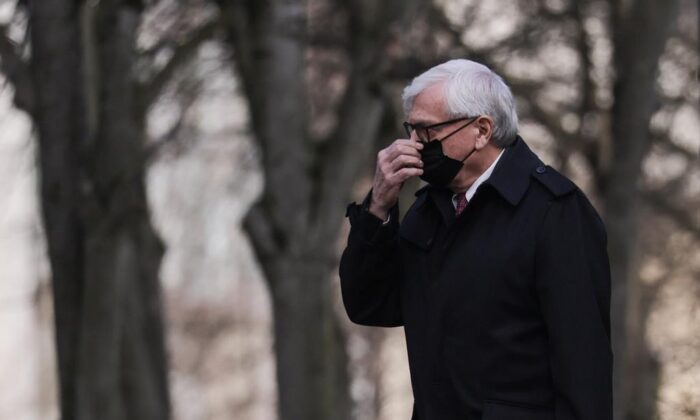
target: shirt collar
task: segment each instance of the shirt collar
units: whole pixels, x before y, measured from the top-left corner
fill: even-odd
[[[495,168],[497,163],[503,154],[505,150],[504,148],[492,163],[472,184],[465,193],[468,202],[470,201],[476,192],[479,186],[488,179],[491,175]],[[454,194],[452,197],[452,202],[456,207],[456,198],[458,194]]]

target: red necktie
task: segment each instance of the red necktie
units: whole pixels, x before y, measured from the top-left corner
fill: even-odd
[[[458,216],[464,211],[467,206],[468,202],[466,196],[466,194],[462,193],[457,195],[456,200],[455,214]]]

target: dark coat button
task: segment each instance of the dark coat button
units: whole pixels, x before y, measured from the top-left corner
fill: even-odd
[[[541,174],[545,173],[546,169],[544,166],[539,166],[536,168],[536,172],[540,174]]]

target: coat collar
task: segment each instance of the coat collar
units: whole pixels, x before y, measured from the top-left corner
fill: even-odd
[[[494,169],[493,173],[485,183],[490,185],[507,201],[515,207],[520,202],[528,188],[532,172],[535,168],[543,166],[542,162],[531,150],[520,136],[517,136],[515,141],[505,149],[505,152]]]

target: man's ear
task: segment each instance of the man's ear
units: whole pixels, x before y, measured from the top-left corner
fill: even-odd
[[[478,129],[478,133],[475,146],[478,150],[484,148],[488,144],[492,137],[493,133],[494,126],[494,122],[492,118],[488,116],[485,115],[478,117],[474,124],[477,129]]]

